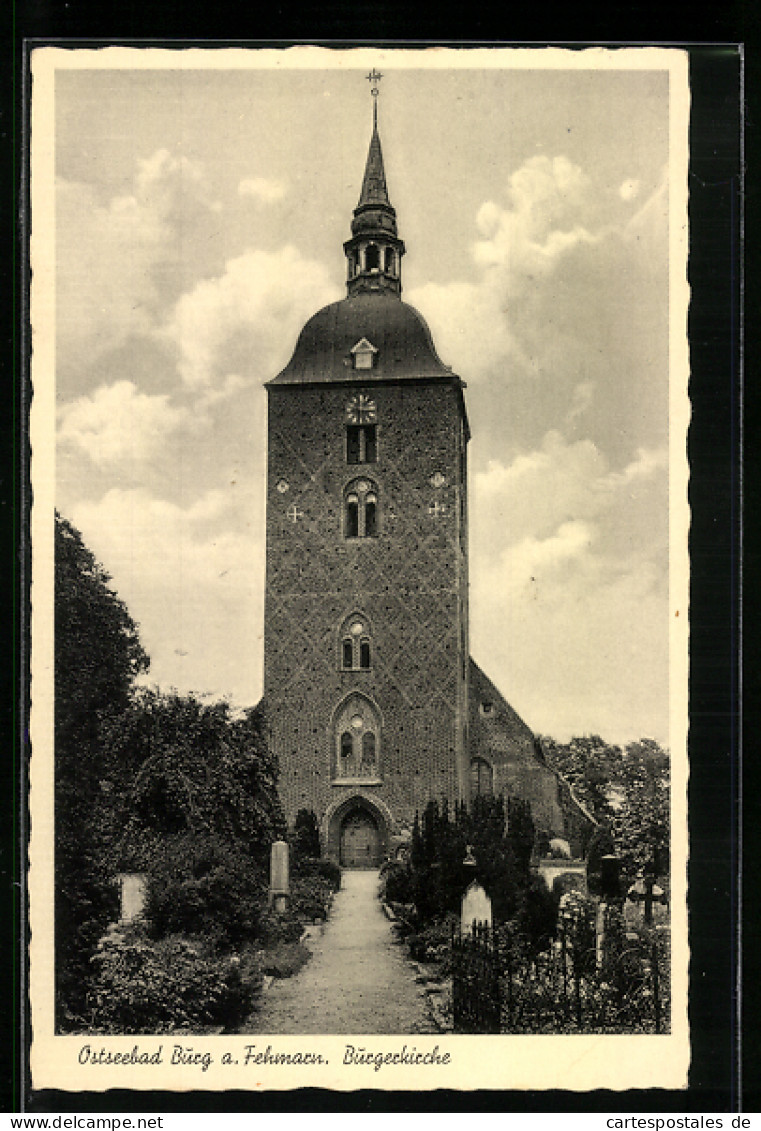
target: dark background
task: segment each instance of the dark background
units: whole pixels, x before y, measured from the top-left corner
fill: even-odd
[[[742,387],[742,358],[757,343],[756,325],[747,325],[743,344],[739,317],[745,284],[748,323],[757,322],[757,293],[741,273],[743,236],[751,247],[758,186],[741,182],[741,47],[746,41],[747,157],[757,152],[759,7],[739,4],[690,12],[684,25],[705,27],[705,42],[686,44],[683,27],[667,29],[665,10],[651,17],[639,6],[586,15],[579,7],[551,16],[553,39],[540,42],[526,27],[526,9],[479,10],[466,16],[448,8],[402,10],[389,3],[338,4],[320,9],[216,5],[139,0],[17,0],[1,15],[4,53],[0,107],[2,215],[8,216],[0,275],[13,302],[0,304],[5,428],[0,429],[0,531],[9,660],[2,666],[3,784],[8,804],[0,836],[0,908],[5,976],[0,991],[0,1110],[38,1112],[400,1111],[759,1112],[761,1048],[756,1019],[761,1011],[758,898],[761,890],[756,812],[757,769],[751,742],[751,710],[745,709],[746,755],[740,760],[740,661],[741,503],[745,508],[744,570],[749,577],[757,561],[755,483],[758,466],[755,389]],[[105,1093],[31,1092],[26,1074],[27,1046],[23,904],[26,672],[25,640],[28,592],[26,413],[26,281],[24,213],[26,54],[30,39],[79,46],[92,39],[183,47],[195,41],[273,46],[330,40],[330,46],[525,43],[568,45],[661,43],[689,49],[692,104],[690,139],[690,314],[692,423],[689,436],[692,521],[690,794],[690,1014],[693,1054],[688,1091],[396,1093],[382,1092],[159,1093],[116,1091]],[[747,581],[743,599],[745,702],[759,698],[761,670],[748,619],[756,600]],[[740,895],[743,890],[744,967],[740,978]],[[743,775],[746,824],[741,840],[740,801]],[[745,426],[743,484],[739,447]]]

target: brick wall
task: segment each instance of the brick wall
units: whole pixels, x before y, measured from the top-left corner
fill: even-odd
[[[467,521],[464,476],[464,440],[460,389],[455,381],[392,384],[270,387],[267,520],[267,579],[265,617],[265,692],[274,746],[281,765],[280,792],[289,821],[301,807],[313,808],[319,818],[341,797],[361,794],[381,800],[392,814],[393,831],[408,823],[431,796],[457,798],[467,783]],[[333,715],[344,696],[358,690],[376,705],[380,720],[380,786],[333,785],[334,748]],[[346,464],[344,410],[351,394],[366,390],[377,403],[378,462],[359,466]],[[378,491],[378,538],[345,539],[341,526],[344,486],[358,476],[374,482]],[[339,627],[352,612],[364,613],[372,629],[372,668],[367,671],[341,671]],[[437,472],[445,479],[439,486],[430,484]]]
[[[533,733],[475,662],[471,661],[469,742],[471,758],[482,757],[493,767],[493,793],[519,797],[530,803],[535,827],[557,837],[569,840],[575,855],[583,856],[595,824],[579,805],[567,782],[538,757]]]

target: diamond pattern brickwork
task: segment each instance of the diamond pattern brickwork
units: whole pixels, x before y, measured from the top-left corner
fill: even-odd
[[[282,386],[269,388],[269,424],[265,638],[265,692],[274,742],[281,766],[281,794],[289,821],[302,806],[314,809],[320,819],[329,805],[357,788],[332,784],[334,714],[348,693],[359,690],[377,706],[381,721],[382,784],[367,788],[367,796],[380,798],[390,808],[396,828],[409,824],[431,796],[456,799],[467,776],[467,664],[462,661],[467,645],[467,543],[462,483],[464,434],[459,387],[441,380],[403,385],[373,385],[372,395],[377,409],[377,460],[367,466],[347,465],[345,447],[346,405],[363,386]],[[345,539],[342,524],[342,496],[347,483],[365,472],[378,485],[378,537]],[[341,671],[337,636],[344,618],[355,610],[364,613],[372,627],[372,666],[368,671]]]

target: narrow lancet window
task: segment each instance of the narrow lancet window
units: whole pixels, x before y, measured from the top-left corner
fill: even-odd
[[[376,528],[377,508],[377,501],[375,495],[367,495],[365,501],[365,536],[370,537],[375,537],[377,532]]]
[[[367,619],[362,613],[353,613],[341,623],[338,634],[339,648],[339,665],[345,671],[366,671],[371,669],[371,629]]]
[[[362,751],[361,772],[368,775],[375,766],[375,757],[376,743],[375,734],[370,731],[366,731],[362,738]]]
[[[345,531],[346,537],[359,537],[359,502],[358,498],[355,494],[351,494],[346,497],[345,520]]]
[[[482,758],[477,757],[471,760],[471,797],[484,796],[491,796],[493,792],[493,769],[489,762]]]
[[[344,497],[344,537],[349,538],[362,538],[369,537],[374,538],[378,536],[378,499],[377,490],[374,484],[368,480],[360,479],[352,482],[346,490]]]

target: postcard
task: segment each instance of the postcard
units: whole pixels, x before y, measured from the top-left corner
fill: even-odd
[[[31,50],[32,600],[30,927],[32,1086],[36,1089],[609,1089],[686,1087],[690,1053],[687,1011],[688,344],[687,189],[689,95],[687,53],[679,48],[166,48],[101,44]]]

